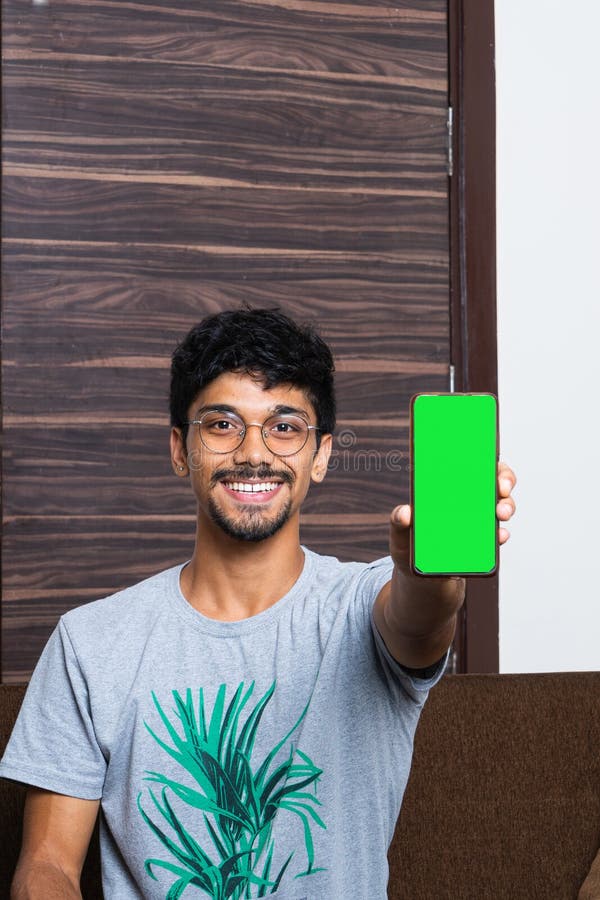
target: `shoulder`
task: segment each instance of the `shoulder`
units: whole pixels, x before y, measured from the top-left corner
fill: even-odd
[[[63,615],[60,621],[61,626],[73,641],[90,639],[107,632],[114,638],[122,631],[131,632],[132,628],[143,623],[148,624],[152,619],[153,610],[159,611],[163,609],[169,596],[176,587],[183,563],[165,570],[106,597],[81,605]]]
[[[342,561],[335,557],[321,554],[303,547],[308,560],[312,566],[315,580],[322,586],[326,587],[332,592],[344,592],[377,594],[386,582],[390,580],[393,568],[393,563],[390,556],[383,557],[372,562]]]

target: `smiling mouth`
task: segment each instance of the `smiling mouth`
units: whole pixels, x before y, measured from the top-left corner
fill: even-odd
[[[268,481],[264,482],[251,482],[229,481],[220,482],[227,488],[238,493],[252,494],[272,492],[281,486],[281,482]]]

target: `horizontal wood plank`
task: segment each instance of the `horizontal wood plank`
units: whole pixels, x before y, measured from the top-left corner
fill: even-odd
[[[336,3],[329,0],[287,0],[281,3],[270,0],[208,0],[200,4],[187,0],[173,4],[162,2],[109,3],[54,0],[46,5],[33,5],[27,0],[5,0],[2,7],[5,33],[4,52],[11,56],[33,54],[55,56],[74,54],[151,61],[158,70],[160,63],[184,62],[192,66],[212,66],[251,69],[277,69],[352,74],[360,77],[408,79],[442,84],[446,79],[447,58],[445,25],[446,11],[438,0],[380,0]]]
[[[119,242],[87,241],[76,238],[66,241],[54,238],[50,228],[47,237],[35,240],[4,238],[3,275],[26,277],[29,269],[54,268],[62,263],[61,277],[67,277],[70,269],[80,267],[91,274],[97,272],[106,276],[133,275],[138,279],[165,277],[187,281],[197,280],[200,270],[207,279],[224,280],[228,274],[240,293],[265,276],[278,274],[280,280],[290,284],[298,280],[313,280],[328,277],[350,281],[363,279],[376,284],[395,278],[400,292],[404,285],[431,285],[435,290],[448,283],[448,259],[447,246],[441,254],[413,247],[383,251],[380,247],[357,255],[329,249],[325,243],[317,249],[308,251],[282,248],[262,248],[258,249],[208,244],[202,247],[155,242],[150,249],[141,239],[125,245]],[[184,304],[190,300],[184,295]]]
[[[388,80],[381,82],[304,72],[239,70],[209,65],[134,63],[129,59],[64,58],[54,55],[43,60],[6,60],[4,79],[9,98],[5,108],[5,126],[11,133],[25,130],[38,132],[36,139],[43,142],[48,136],[85,135],[88,145],[96,135],[104,140],[149,138],[159,147],[161,138],[172,148],[178,141],[209,142],[209,146],[225,139],[236,147],[246,143],[251,150],[263,144],[279,155],[289,145],[297,159],[302,148],[326,152],[339,146],[371,151],[376,158],[397,146],[440,152],[439,138],[446,106],[446,82],[404,84]]]
[[[433,374],[446,364],[448,339],[447,269],[443,258],[407,260],[374,256],[364,261],[353,255],[334,261],[319,253],[298,259],[215,254],[164,249],[149,256],[140,248],[66,246],[55,249],[6,244],[3,269],[4,303],[3,331],[6,379],[19,382],[29,366],[48,370],[63,367],[112,369],[114,374],[102,373],[99,378],[130,377],[125,368],[168,368],[172,348],[201,316],[247,301],[256,306],[279,306],[296,318],[316,322],[323,335],[332,343],[339,371],[366,370],[400,373]],[[344,295],[344,316],[339,315],[337,297]],[[18,413],[18,406],[8,398],[8,410]],[[162,384],[163,376],[155,373],[152,377]],[[95,379],[97,372],[82,376]],[[113,412],[103,409],[105,418]]]
[[[142,243],[199,246],[204,244],[256,248],[266,247],[303,250],[319,250],[325,241],[329,249],[353,253],[365,251],[395,251],[412,248],[442,253],[447,249],[447,210],[444,198],[402,197],[320,192],[284,193],[262,189],[214,188],[108,183],[84,180],[21,178],[6,176],[3,180],[4,230],[6,238],[43,239],[48,233],[48,223],[51,218],[53,239]]]

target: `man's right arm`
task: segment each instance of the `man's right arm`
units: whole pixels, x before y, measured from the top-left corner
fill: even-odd
[[[11,888],[11,900],[81,900],[80,876],[99,808],[100,800],[85,800],[66,796],[35,788],[28,791],[25,805],[22,848]]]

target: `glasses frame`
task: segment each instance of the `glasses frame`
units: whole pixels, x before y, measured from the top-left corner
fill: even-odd
[[[194,419],[185,423],[187,426],[197,425],[198,433],[202,444],[209,452],[221,455],[232,453],[241,447],[245,439],[249,427],[259,427],[264,445],[269,452],[280,457],[288,457],[301,452],[307,444],[311,429],[317,432],[322,431],[318,426],[310,425],[300,416],[295,414],[277,413],[268,416],[262,423],[254,422],[246,422],[237,413],[229,412],[222,412],[216,409],[207,409],[199,419]],[[305,423],[307,429],[304,441],[301,446],[287,453],[281,453],[273,450],[268,444],[265,435],[265,425],[272,419],[279,419],[292,418],[298,419]],[[202,435],[201,426],[204,418],[215,413],[220,413],[225,417],[234,417],[242,423],[242,429],[239,435],[239,442],[233,447],[227,450],[216,450],[208,446]]]

